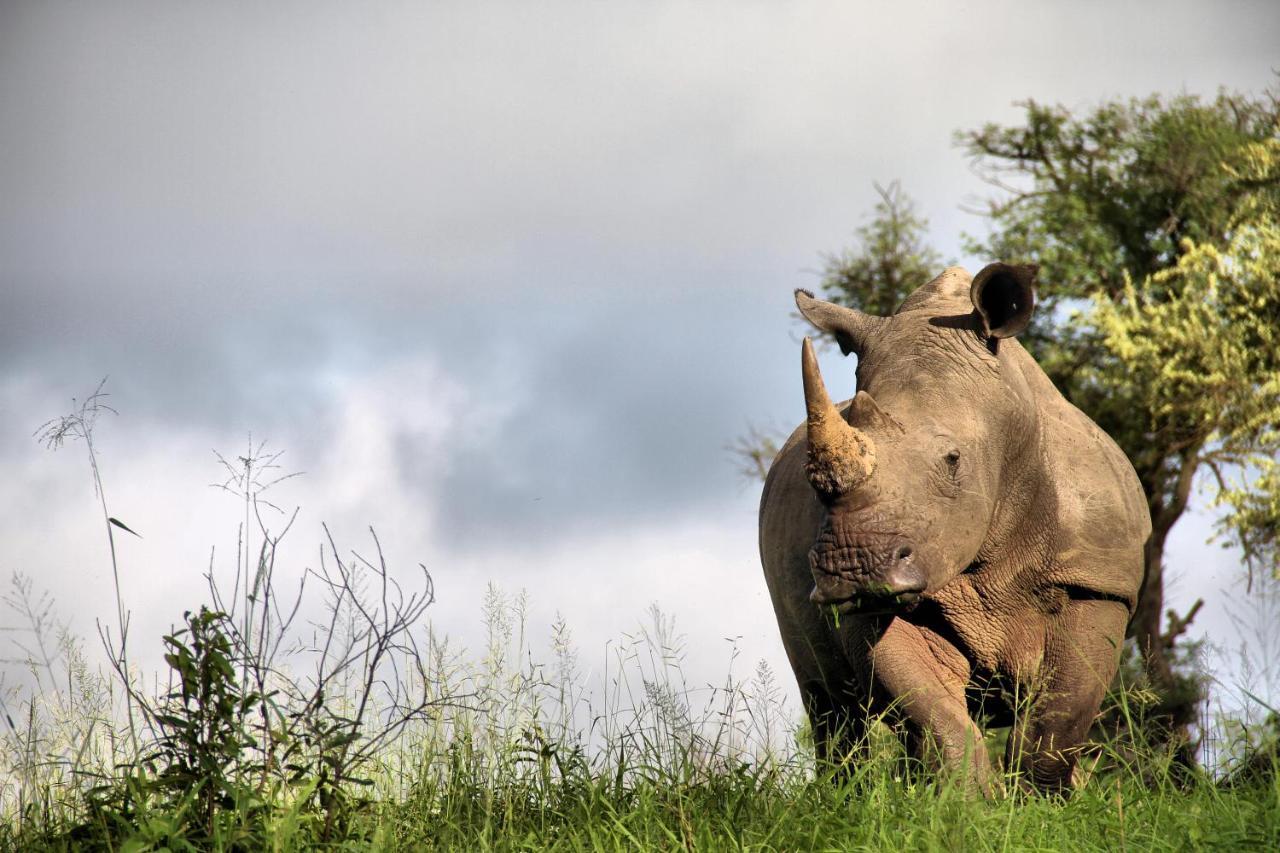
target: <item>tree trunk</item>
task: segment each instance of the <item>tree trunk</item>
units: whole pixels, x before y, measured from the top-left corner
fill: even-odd
[[[1178,763],[1190,768],[1195,762],[1190,728],[1196,720],[1200,688],[1195,676],[1178,674],[1174,668],[1174,648],[1176,639],[1184,632],[1202,603],[1198,601],[1185,617],[1180,618],[1171,610],[1168,614],[1169,627],[1164,631],[1162,624],[1165,612],[1163,575],[1165,546],[1168,534],[1186,509],[1195,472],[1199,466],[1198,447],[1186,449],[1180,456],[1181,463],[1170,501],[1166,504],[1161,490],[1151,489],[1149,480],[1143,478],[1152,513],[1152,533],[1144,548],[1144,577],[1134,615],[1127,633],[1136,639],[1150,685],[1159,697],[1159,703],[1147,714],[1157,741],[1175,746]]]
[[[1130,623],[1129,634],[1135,638],[1143,658],[1146,671],[1153,683],[1159,687],[1169,686],[1173,678],[1172,664],[1161,626],[1164,608],[1163,597],[1163,559],[1166,539],[1170,528],[1153,527],[1152,533],[1144,548],[1144,577],[1134,615]]]

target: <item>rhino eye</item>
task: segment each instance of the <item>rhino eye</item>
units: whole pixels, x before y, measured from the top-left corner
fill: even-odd
[[[953,474],[958,470],[960,459],[960,452],[957,450],[951,450],[944,458],[948,467]]]

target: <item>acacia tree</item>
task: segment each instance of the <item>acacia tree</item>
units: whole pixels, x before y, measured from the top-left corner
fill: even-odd
[[[1169,532],[1191,502],[1197,472],[1212,471],[1218,501],[1229,507],[1223,530],[1252,560],[1273,559],[1277,514],[1275,459],[1280,408],[1275,381],[1280,355],[1270,331],[1276,324],[1274,225],[1280,179],[1275,152],[1280,139],[1280,100],[1273,93],[1260,98],[1224,93],[1209,102],[1190,95],[1106,103],[1080,116],[1028,100],[1022,126],[988,126],[958,135],[957,142],[971,155],[977,172],[1002,191],[985,208],[993,229],[987,238],[969,240],[967,250],[982,256],[1039,262],[1042,310],[1027,342],[1058,388],[1116,439],[1135,465],[1150,507],[1154,530],[1145,550],[1145,576],[1131,628],[1171,729],[1182,729],[1194,719],[1196,685],[1174,670],[1174,642],[1191,617],[1169,612],[1163,629],[1165,546]]]

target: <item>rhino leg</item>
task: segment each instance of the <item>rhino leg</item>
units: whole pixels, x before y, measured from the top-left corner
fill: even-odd
[[[803,607],[797,608],[796,618],[807,630],[783,632],[784,645],[796,677],[802,701],[813,734],[816,756],[820,762],[843,768],[839,775],[846,776],[850,765],[862,757],[865,745],[866,719],[857,696],[867,693],[864,678],[860,678],[843,653],[839,641],[827,628],[819,611],[806,600]]]
[[[1085,599],[1069,601],[1055,619],[1056,623],[1048,639],[1040,685],[1031,685],[1029,708],[1017,713],[1008,743],[1006,766],[1022,773],[1036,788],[1048,793],[1068,794],[1082,744],[1119,665],[1119,644],[1124,636],[1129,611],[1123,604],[1109,600]]]
[[[943,770],[962,774],[971,787],[985,794],[989,792],[990,767],[982,732],[969,715],[965,695],[971,668],[962,653],[936,633],[896,618],[889,625],[870,651],[876,681],[886,692],[896,712],[905,719],[908,735],[907,742],[914,755],[925,763]]]
[[[801,695],[813,733],[816,754],[819,762],[839,768],[838,777],[847,776],[851,766],[864,756],[866,744],[866,714],[845,698],[837,698],[825,684],[816,681],[801,685]]]

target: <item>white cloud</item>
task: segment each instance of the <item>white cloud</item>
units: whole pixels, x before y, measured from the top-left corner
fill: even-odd
[[[374,553],[367,526],[376,527],[394,576],[412,584],[420,561],[432,571],[439,600],[430,614],[433,623],[463,645],[478,651],[484,639],[480,608],[486,586],[493,581],[510,593],[528,589],[532,629],[541,641],[558,612],[569,621],[587,666],[602,663],[606,645],[640,623],[650,601],[665,607],[689,638],[688,673],[695,683],[719,681],[728,658],[725,638],[740,637],[748,662],[763,656],[785,670],[754,548],[752,501],[729,501],[722,514],[675,525],[620,526],[531,544],[500,540],[478,543],[470,554],[444,548],[432,539],[434,507],[405,473],[399,437],[410,434],[430,458],[413,468],[415,477],[440,477],[449,464],[450,444],[477,440],[473,425],[502,419],[500,406],[472,402],[468,393],[431,361],[411,360],[326,378],[334,409],[310,425],[321,433],[309,439],[310,453],[285,452],[279,473],[305,468],[304,476],[284,482],[265,495],[289,512],[300,503],[300,519],[281,549],[278,574],[285,589],[316,563],[326,521],[343,552]],[[203,575],[211,565],[225,591],[231,587],[242,504],[209,485],[224,479],[210,448],[232,461],[248,452],[247,437],[139,423],[124,407],[120,417],[102,416],[94,432],[110,511],[143,536],[117,535],[122,591],[131,615],[131,648],[144,673],[159,670],[160,635],[207,598]],[[95,618],[114,628],[115,615],[108,547],[83,444],[72,443],[53,454],[20,437],[29,427],[15,419],[4,446],[9,490],[32,498],[2,521],[7,549],[1,571],[33,574],[37,590],[49,589],[76,632],[93,641]],[[47,389],[11,382],[4,396],[7,411],[55,413],[70,407]],[[263,518],[278,531],[285,517],[263,508]],[[272,436],[266,450],[288,448],[288,437]]]

